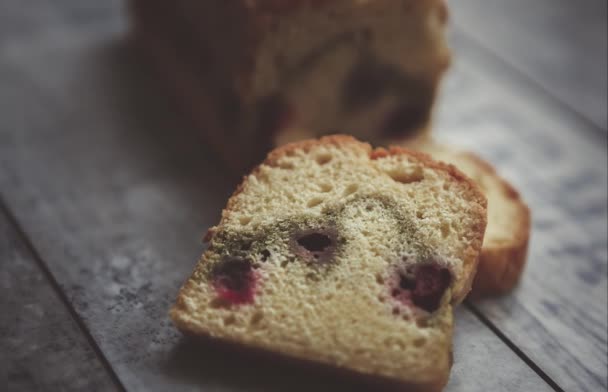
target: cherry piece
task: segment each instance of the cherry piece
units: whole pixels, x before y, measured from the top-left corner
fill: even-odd
[[[398,286],[391,291],[393,297],[406,303],[412,304],[417,307],[430,313],[437,311],[444,293],[451,283],[452,277],[450,271],[436,263],[426,263],[416,267],[412,274],[399,274]]]
[[[424,264],[417,269],[415,277],[415,287],[412,293],[412,300],[416,306],[429,312],[434,312],[439,307],[441,299],[445,291],[449,286],[451,282],[451,275],[449,270],[436,264]]]
[[[211,269],[211,280],[219,298],[229,303],[234,305],[250,303],[254,300],[255,278],[252,264],[250,260],[238,257],[229,256],[224,258]]]

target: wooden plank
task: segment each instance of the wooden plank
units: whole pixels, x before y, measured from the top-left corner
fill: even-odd
[[[497,300],[489,300],[474,305],[501,331],[565,390],[590,391],[606,390],[607,384],[607,242],[607,164],[606,135],[588,127],[585,122],[551,105],[538,90],[499,71],[476,46],[455,35],[456,63],[445,85],[436,126],[439,138],[475,151],[495,163],[500,171],[520,189],[531,207],[533,218],[533,228],[528,265],[521,285],[513,294]]]
[[[522,366],[523,362],[511,350],[506,350],[504,345],[499,343],[496,336],[481,325],[479,320],[469,311],[461,306],[457,311],[455,338],[454,365],[451,378],[446,391],[476,392],[529,391],[552,391],[548,384],[540,382],[539,376],[526,366]]]
[[[287,386],[304,390],[351,390],[353,385],[275,364],[255,364],[183,340],[168,320],[167,311],[184,279],[190,272],[202,249],[200,238],[205,228],[215,223],[226,199],[238,179],[225,176],[213,156],[200,142],[197,132],[184,125],[167,110],[168,104],[151,79],[142,74],[143,65],[130,58],[131,49],[118,44],[106,44],[113,38],[103,36],[97,40],[88,38],[77,44],[61,44],[6,54],[0,73],[5,81],[0,92],[0,105],[4,124],[0,137],[0,186],[8,203],[59,281],[127,389],[152,391],[205,389],[223,391],[242,389],[285,390]],[[471,391],[548,390],[547,385],[476,318],[464,309],[457,316],[456,361],[449,391]]]
[[[468,38],[481,45],[540,85],[560,100],[584,115],[604,130],[608,130],[606,109],[608,76],[606,70],[608,66],[607,43],[607,2],[603,0],[558,1],[552,0],[462,0],[451,3],[453,21],[457,28],[466,33]]]
[[[46,390],[63,391],[105,391],[120,390],[102,364],[91,346],[36,262],[34,257],[15,228],[9,221],[3,210],[0,206],[0,353],[0,384],[5,391],[42,391]]]

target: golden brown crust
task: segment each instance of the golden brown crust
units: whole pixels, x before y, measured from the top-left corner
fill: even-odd
[[[530,232],[530,210],[521,200],[517,200],[520,211],[519,222],[520,220],[520,227],[517,237],[512,243],[498,247],[492,247],[482,250],[480,258],[480,267],[478,270],[478,276],[474,282],[472,292],[472,298],[476,298],[501,295],[505,294],[511,291],[519,282],[526,264],[528,251]]]
[[[372,150],[371,146],[367,143],[362,142],[349,135],[337,134],[339,135],[332,135],[324,136],[318,139],[309,139],[286,144],[275,149],[268,154],[266,159],[262,164],[270,166],[276,166],[277,161],[284,156],[288,156],[298,149],[307,152],[316,146],[327,145],[339,146],[342,145],[351,144],[356,145],[370,153]]]
[[[471,298],[475,299],[484,297],[502,295],[508,293],[516,286],[519,281],[526,263],[528,246],[528,238],[523,241],[510,246],[498,247],[483,249],[480,256],[480,260],[476,279],[475,279],[471,293]]]

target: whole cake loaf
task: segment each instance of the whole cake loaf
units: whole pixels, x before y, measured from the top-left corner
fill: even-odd
[[[461,301],[470,289],[483,239],[486,222],[486,200],[475,185],[454,167],[431,160],[427,155],[398,148],[372,150],[369,145],[346,136],[332,136],[285,145],[271,152],[264,162],[247,175],[228,202],[219,224],[208,232],[209,247],[182,288],[171,313],[176,326],[186,332],[348,371],[400,384],[412,391],[440,391],[447,381],[451,364],[453,316],[452,306]]]
[[[288,142],[346,130],[352,135],[379,145],[421,133],[428,129],[434,100],[441,76],[449,63],[450,55],[444,39],[444,29],[447,13],[443,0],[204,0],[130,0],[135,36],[162,79],[213,144],[233,167],[258,161],[270,148]]]

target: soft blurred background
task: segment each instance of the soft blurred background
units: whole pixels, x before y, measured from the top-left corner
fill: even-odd
[[[202,249],[200,237],[213,224],[238,178],[227,173],[190,124],[177,113],[127,39],[128,23],[122,1],[45,0],[0,0],[0,359],[0,390],[127,390],[132,391],[231,390],[352,390],[344,381],[262,361],[240,358],[184,340],[170,324],[166,312]],[[607,90],[607,6],[605,0],[451,0],[450,42],[456,58],[442,89],[435,129],[446,141],[479,153],[520,189],[533,211],[533,229],[528,266],[519,288],[506,297],[469,303],[458,310],[454,368],[448,391],[599,391],[607,389]]]

